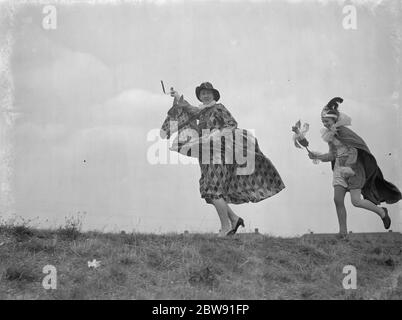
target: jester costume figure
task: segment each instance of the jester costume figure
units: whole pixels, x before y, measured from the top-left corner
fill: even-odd
[[[375,158],[362,138],[349,128],[351,124],[351,118],[338,110],[339,104],[343,102],[343,98],[337,97],[331,99],[321,112],[321,119],[324,126],[321,132],[323,140],[329,144],[329,152],[325,154],[321,154],[313,152],[309,152],[310,159],[326,162],[331,162],[333,173],[334,200],[338,218],[339,226],[339,234],[342,238],[347,236],[346,208],[344,202],[346,192],[350,192],[350,198],[353,206],[365,209],[377,214],[381,218],[385,229],[389,229],[391,225],[391,220],[386,207],[380,207],[379,205],[384,202],[388,204],[392,204],[397,202],[402,198],[401,193],[396,186],[385,180]]]
[[[217,102],[219,94],[214,88],[215,98],[211,103],[197,107],[190,106],[183,96],[176,95],[173,104],[161,128],[161,137],[170,138],[173,132],[179,132],[171,149],[185,155],[198,158],[201,171],[201,176],[199,183],[201,196],[208,203],[212,203],[213,199],[223,198],[227,203],[238,204],[250,202],[258,202],[276,194],[285,188],[284,184],[278,172],[270,160],[262,153],[254,136],[246,130],[238,128],[237,122],[223,104]],[[205,84],[205,88],[213,87],[209,83],[204,83],[195,91],[198,98],[200,89]]]

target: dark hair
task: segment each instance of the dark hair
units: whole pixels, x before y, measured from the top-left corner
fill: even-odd
[[[337,113],[333,113],[338,115],[338,110],[339,104],[343,102],[343,99],[339,97],[334,97],[336,98],[331,99],[327,104],[325,108],[331,111],[326,112],[329,114],[334,114],[330,112],[332,111],[334,111]]]

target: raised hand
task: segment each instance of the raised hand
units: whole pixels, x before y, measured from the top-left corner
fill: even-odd
[[[174,89],[172,86],[170,89],[170,95],[175,98],[177,99],[181,98],[180,97],[179,93],[175,90]]]

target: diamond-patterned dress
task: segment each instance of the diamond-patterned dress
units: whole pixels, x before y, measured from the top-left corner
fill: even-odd
[[[186,155],[198,158],[201,171],[201,176],[199,180],[201,197],[208,203],[212,203],[213,199],[223,198],[227,203],[238,204],[250,202],[258,202],[274,195],[281,191],[285,186],[278,172],[270,160],[260,150],[257,140],[246,130],[238,128],[238,124],[227,109],[220,102],[199,110],[194,113],[189,114],[174,104],[162,126],[161,136],[169,138],[172,133],[168,123],[172,121],[177,121],[179,126],[173,129],[183,134],[185,130],[197,130],[199,138],[192,140],[190,144],[186,138],[184,142],[179,141],[175,150]],[[185,149],[184,145],[191,145],[198,147],[195,149]],[[212,140],[220,140],[222,144],[215,146]],[[216,161],[216,153],[220,154],[221,163]],[[254,170],[238,171],[242,168],[251,168]],[[195,118],[199,120],[198,127],[195,122]],[[205,157],[205,147],[209,151]],[[249,159],[254,163],[250,167]],[[211,132],[217,133],[217,135],[211,134]],[[239,156],[239,152],[243,157]]]
[[[217,103],[200,114],[198,126],[200,132],[204,129],[228,129],[232,130],[233,134],[239,134],[243,136],[243,154],[252,153],[255,158],[254,171],[250,174],[237,174],[236,169],[239,167],[245,167],[246,163],[242,165],[232,161],[226,165],[225,160],[225,140],[222,141],[222,152],[221,154],[222,164],[211,163],[204,163],[199,157],[199,162],[201,170],[201,177],[199,181],[201,197],[208,203],[212,203],[212,199],[223,198],[227,203],[238,204],[250,202],[258,202],[274,195],[281,191],[285,186],[278,172],[272,163],[261,151],[255,138],[254,143],[254,150],[247,149],[246,139],[248,132],[245,130],[237,128],[237,123],[228,110],[221,104]]]

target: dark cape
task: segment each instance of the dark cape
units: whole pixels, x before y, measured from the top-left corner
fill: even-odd
[[[366,177],[365,183],[361,191],[364,198],[378,205],[383,202],[390,204],[398,202],[402,197],[401,193],[397,187],[391,183],[385,180],[381,171],[377,164],[375,157],[370,151],[363,139],[350,129],[344,126],[340,126],[337,131],[336,138],[345,145],[353,147],[358,150],[358,157],[357,161],[360,161],[363,165]],[[332,161],[332,170],[334,167],[335,161]]]

